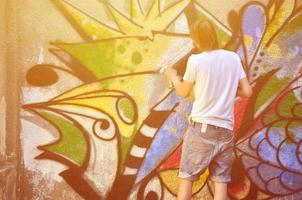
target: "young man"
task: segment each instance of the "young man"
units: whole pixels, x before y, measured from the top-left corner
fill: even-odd
[[[243,97],[251,97],[252,90],[247,79],[239,57],[236,53],[218,48],[219,47],[215,29],[209,21],[195,21],[190,28],[190,35],[195,45],[200,51],[200,53],[191,55],[188,60],[186,70],[182,81],[178,78],[176,70],[170,68],[165,70],[165,74],[172,82],[177,93],[183,97],[187,97],[193,88],[195,96],[191,113],[189,117],[190,124],[184,136],[181,159],[178,176],[181,178],[178,194],[178,200],[187,200],[191,199],[193,182],[199,179],[199,176],[209,167],[210,178],[214,181],[214,200],[227,200],[227,184],[231,179],[231,160],[233,148],[233,111],[236,94]]]

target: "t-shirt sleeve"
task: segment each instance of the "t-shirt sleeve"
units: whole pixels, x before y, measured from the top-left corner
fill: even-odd
[[[193,60],[192,62],[192,57],[189,57],[188,61],[187,62],[186,70],[184,75],[183,80],[190,82],[195,82],[196,78],[196,65],[195,67]]]
[[[239,80],[241,80],[241,79],[246,77],[246,73],[245,72],[242,64],[239,56],[237,54],[237,64],[239,68]]]

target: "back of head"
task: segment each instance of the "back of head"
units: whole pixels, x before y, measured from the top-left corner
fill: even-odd
[[[190,36],[192,39],[196,47],[201,51],[209,51],[214,50],[219,48],[218,40],[217,37],[215,29],[211,22],[208,20],[198,20],[191,24],[190,29]]]

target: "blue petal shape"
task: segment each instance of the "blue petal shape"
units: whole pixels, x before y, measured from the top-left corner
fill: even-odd
[[[297,145],[289,140],[287,140],[281,144],[280,150],[278,153],[278,157],[282,165],[287,169],[295,171],[299,173],[302,173],[302,167],[300,162],[298,161],[297,156]]]
[[[282,141],[284,141],[284,140],[286,137],[284,130],[284,128],[278,128],[272,127],[269,131],[268,135],[269,139],[268,137],[269,142],[273,145],[273,147],[277,149]]]
[[[280,176],[280,175],[283,171],[281,169],[273,167],[273,166],[263,163],[261,163],[258,168],[258,171],[260,175],[265,182],[268,182],[269,180]]]
[[[293,192],[289,190],[284,187],[280,181],[281,180],[277,177],[274,179],[270,180],[267,184],[267,190],[274,193],[274,194],[281,195],[288,195],[292,193]]]
[[[262,6],[256,4],[247,7],[244,12],[244,14],[242,17],[242,29],[243,35],[248,36],[252,38],[252,43],[250,48],[247,48],[247,52],[255,52],[258,45],[259,45],[260,41],[265,29],[266,19],[265,12]],[[249,56],[249,53],[247,53],[247,63],[251,63],[250,62],[254,54],[251,54],[252,56]],[[248,47],[246,43],[245,45],[247,47]]]
[[[263,140],[260,144],[259,146],[258,153],[260,157],[263,161],[268,161],[270,163],[274,164],[278,166],[279,164],[277,160],[277,153],[276,149],[271,146],[268,142],[267,140]]]
[[[263,182],[263,181],[259,176],[257,172],[257,168],[250,168],[248,171],[249,176],[256,185],[263,190],[265,190],[265,182]]]
[[[281,180],[283,184],[287,186],[289,188],[293,190],[296,190],[297,191],[302,189],[302,175],[300,174],[292,173],[288,172],[284,172],[281,176]]]
[[[254,134],[251,138],[251,145],[254,150],[255,150],[259,147],[257,147],[261,141],[265,138],[265,134],[267,130],[267,128],[263,128],[265,129],[262,129],[258,132]]]
[[[176,112],[171,114],[157,133],[151,145],[146,154],[145,158],[136,178],[136,183],[140,181],[145,177],[153,170],[165,159],[176,149],[181,142],[184,134],[188,126],[188,122],[186,117],[181,113],[185,112],[190,113],[192,106],[191,102],[188,101],[181,98],[174,92],[169,97],[159,105],[156,108],[156,110],[168,110],[172,108],[176,103],[180,103],[176,109]]]

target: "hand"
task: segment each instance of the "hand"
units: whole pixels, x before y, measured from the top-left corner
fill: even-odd
[[[177,76],[177,71],[175,69],[171,68],[166,68],[164,72],[164,73],[168,78],[169,79],[171,80],[173,76],[174,77]]]

